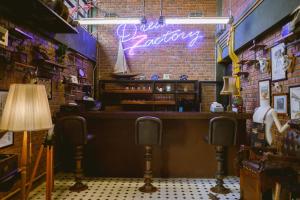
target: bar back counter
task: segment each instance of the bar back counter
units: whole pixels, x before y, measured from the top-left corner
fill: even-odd
[[[93,150],[91,155],[86,155],[91,159],[88,163],[88,173],[94,176],[113,177],[143,177],[144,163],[144,147],[135,145],[135,121],[138,117],[145,116],[152,116],[160,118],[163,124],[162,139],[162,146],[153,148],[153,172],[155,177],[214,177],[217,167],[214,146],[207,144],[204,138],[208,133],[210,119],[217,116],[228,116],[238,119],[237,147],[228,147],[226,154],[227,160],[226,168],[229,175],[235,175],[235,157],[239,144],[247,144],[246,120],[250,118],[251,114],[221,113],[185,112],[182,113],[176,112],[98,112],[91,112],[75,113],[86,118],[87,122],[88,132],[95,136],[94,140],[90,145]],[[58,117],[72,114],[70,113],[59,113]]]

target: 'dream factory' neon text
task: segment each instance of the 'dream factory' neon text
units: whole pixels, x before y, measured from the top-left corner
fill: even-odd
[[[122,24],[118,26],[117,31],[117,35],[119,39],[123,44],[125,46],[124,51],[128,51],[129,55],[134,55],[136,49],[141,48],[152,47],[178,41],[185,41],[188,47],[192,47],[196,45],[203,37],[200,31],[193,31],[185,32],[180,29],[168,30],[166,25],[161,25],[157,23],[150,22],[145,25],[143,24],[138,26],[133,24]],[[156,32],[160,33],[152,37],[148,36],[150,31]]]

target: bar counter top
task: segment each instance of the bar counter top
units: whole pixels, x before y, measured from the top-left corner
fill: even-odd
[[[221,116],[225,116],[232,117],[238,119],[251,119],[252,117],[252,113],[246,113],[224,112],[215,113],[209,112],[147,112],[149,111],[143,112],[142,111],[136,112],[116,112],[96,111],[91,111],[87,112],[83,112],[79,114],[90,118],[96,117],[100,119],[135,119],[142,116],[152,116],[157,117],[161,119],[171,120],[172,119],[186,119],[190,120],[197,119],[210,119],[214,117]]]

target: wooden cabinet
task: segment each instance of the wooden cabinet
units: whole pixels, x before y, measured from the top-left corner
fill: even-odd
[[[167,111],[178,111],[182,112],[187,111],[199,111],[199,86],[198,81],[190,80],[186,81],[172,80],[159,80],[155,81],[147,80],[101,80],[99,83],[99,89],[100,93],[99,96],[105,110],[135,110]]]

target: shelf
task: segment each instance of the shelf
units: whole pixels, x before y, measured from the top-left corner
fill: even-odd
[[[300,41],[296,39],[299,39],[300,35],[300,33],[296,33],[292,32],[286,35],[287,36],[282,37],[274,42],[274,43],[266,47],[265,49],[270,49],[275,46],[283,42],[284,44],[285,42],[286,46],[287,46],[291,45],[286,43],[294,43],[295,40],[297,40],[297,43],[300,42]]]
[[[245,60],[241,60],[237,63],[241,65],[246,65],[250,66],[259,62],[258,60],[253,60],[255,59],[251,60],[247,60],[243,59]]]
[[[121,103],[123,105],[174,105],[177,103],[174,101],[150,101],[134,100],[122,100]]]
[[[175,94],[177,92],[163,92],[155,91],[154,94]]]
[[[66,66],[55,62],[55,61],[41,59],[37,59],[33,61],[35,62],[39,65],[51,65],[55,67],[60,68],[62,70],[63,70],[67,67]]]
[[[242,77],[247,78],[249,76],[249,72],[239,72],[234,75],[236,75],[240,77],[240,76],[244,76]]]
[[[246,65],[250,66],[254,64],[256,64],[260,61],[256,60],[248,60],[246,63]]]
[[[193,91],[186,91],[188,92],[181,91],[177,91],[176,94],[197,94],[197,92]]]
[[[77,29],[71,26],[67,21],[62,18],[54,11],[50,8],[41,0],[28,0],[24,1],[14,0],[5,0],[1,2],[0,11],[1,15],[6,17],[10,19],[23,25],[25,25],[51,33],[78,33]]]
[[[253,46],[249,48],[250,51],[254,51],[263,50],[265,49],[266,45],[262,44],[254,44]]]
[[[14,62],[15,67],[16,66],[19,66],[25,69],[29,69],[36,70],[36,67],[31,65],[26,64],[18,62]]]
[[[152,90],[148,91],[150,90],[105,90],[104,93],[110,93],[119,94],[117,93],[122,94],[152,94]]]

